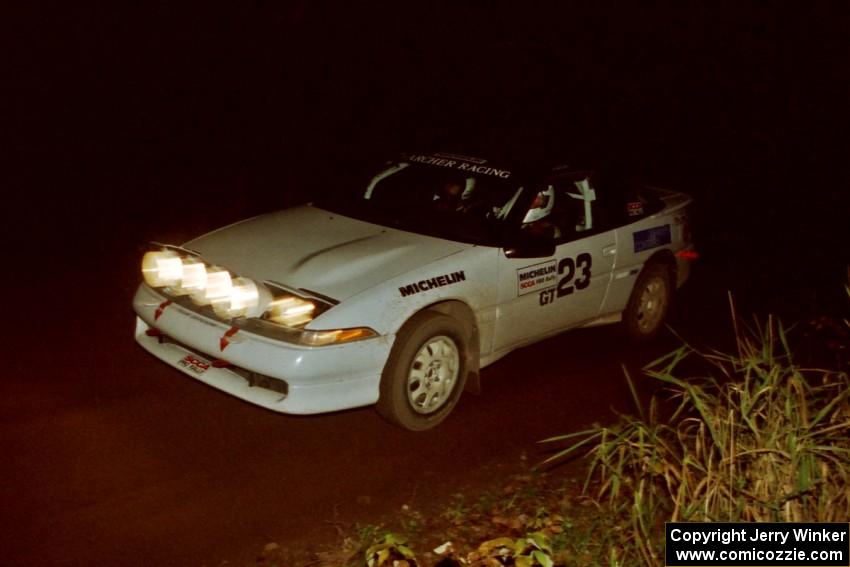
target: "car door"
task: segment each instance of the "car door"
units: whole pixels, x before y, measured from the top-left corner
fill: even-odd
[[[494,339],[494,351],[517,346],[586,322],[598,316],[605,300],[615,263],[617,245],[615,229],[607,229],[594,218],[595,193],[589,182],[589,175],[569,175],[553,179],[539,189],[539,194],[548,194],[551,201],[535,198],[525,217],[522,230],[550,233],[555,245],[554,254],[544,257],[528,258],[508,257],[504,250],[498,257],[499,301]]]

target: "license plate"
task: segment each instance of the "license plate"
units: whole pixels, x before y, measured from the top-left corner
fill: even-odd
[[[189,369],[192,372],[199,375],[207,371],[211,367],[210,363],[194,355],[188,354],[176,363],[182,367]]]

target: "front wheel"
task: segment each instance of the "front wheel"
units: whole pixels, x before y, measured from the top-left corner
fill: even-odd
[[[405,324],[399,332],[383,373],[380,386],[380,395],[377,405],[378,412],[389,420],[409,430],[422,431],[436,426],[450,413],[462,393],[466,375],[467,335],[464,328],[456,319],[440,313],[426,311],[417,315]]]
[[[655,337],[663,326],[670,308],[672,296],[672,279],[670,270],[660,264],[650,264],[643,269],[636,283],[623,316],[624,327],[629,337],[635,340],[648,340]]]

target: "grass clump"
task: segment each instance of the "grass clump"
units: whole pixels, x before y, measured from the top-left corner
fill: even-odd
[[[743,331],[736,326],[735,352],[700,352],[686,345],[645,367],[646,374],[664,383],[672,402],[663,412],[654,397],[645,414],[640,403],[638,417],[622,415],[616,425],[550,438],[543,442],[569,441],[573,444],[550,458],[547,463],[586,450],[591,460],[585,489],[596,502],[622,520],[624,529],[612,557],[611,565],[663,565],[663,521],[752,521],[813,522],[844,521],[850,504],[850,381],[844,372],[801,368],[795,364],[784,327],[771,317],[765,324]],[[705,376],[685,379],[677,376],[684,359],[700,358],[708,370]],[[634,385],[627,371],[625,375],[634,394]]]

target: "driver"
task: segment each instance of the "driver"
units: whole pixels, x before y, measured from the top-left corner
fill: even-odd
[[[447,181],[437,192],[433,197],[434,205],[437,209],[443,211],[464,212],[468,212],[478,205],[478,199],[474,198],[475,181],[474,178],[468,178],[464,180],[455,178]]]
[[[548,218],[554,206],[554,200],[555,194],[553,185],[549,185],[544,189],[539,191],[535,197],[523,220],[522,229],[534,234],[544,235],[550,226],[554,228],[554,223]]]
[[[456,209],[459,204],[463,189],[462,184],[456,180],[448,180],[437,192],[433,198],[435,209],[446,211],[452,211]]]

